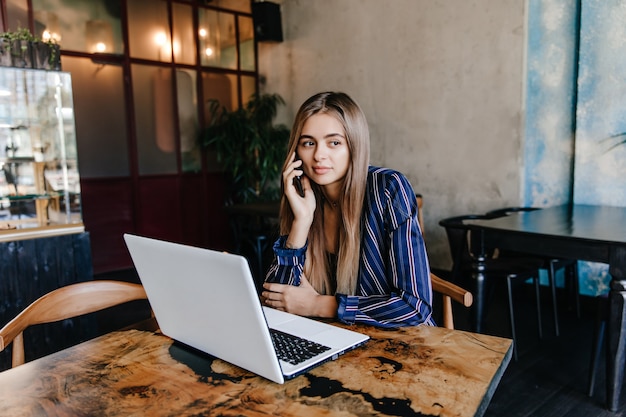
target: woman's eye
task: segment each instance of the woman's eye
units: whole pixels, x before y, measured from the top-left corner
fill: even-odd
[[[332,141],[331,140],[330,145],[334,147],[341,145],[341,142],[339,141]]]

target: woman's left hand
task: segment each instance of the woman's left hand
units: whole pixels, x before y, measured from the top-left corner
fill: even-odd
[[[300,276],[300,285],[298,286],[274,283],[264,283],[262,287],[266,290],[262,292],[262,300],[265,305],[297,315],[313,317],[336,317],[336,302],[334,296],[322,296],[313,288],[304,275]],[[331,304],[329,307],[329,302],[334,304],[334,308]]]

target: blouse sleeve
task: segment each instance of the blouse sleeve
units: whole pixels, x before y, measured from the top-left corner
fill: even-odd
[[[359,283],[359,294],[369,294],[353,296],[342,294],[337,295],[339,319],[346,323],[363,323],[384,327],[395,327],[424,324],[434,325],[432,318],[432,292],[428,259],[423,238],[417,218],[417,204],[414,192],[407,179],[397,172],[389,182],[388,180],[383,193],[375,193],[372,202],[373,212],[382,211],[380,216],[375,215],[366,220],[365,234],[361,257],[361,269]],[[385,224],[380,226],[380,219]]]
[[[265,280],[267,282],[285,284],[298,286],[300,283],[300,278],[303,272],[303,268],[307,246],[297,249],[291,249],[285,248],[285,243],[288,236],[284,235],[279,237],[274,244],[273,248],[275,255],[274,259],[266,275]]]

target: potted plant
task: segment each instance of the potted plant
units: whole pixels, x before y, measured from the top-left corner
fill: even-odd
[[[45,40],[36,39],[32,44],[33,68],[37,69],[54,70],[59,71],[61,70],[60,57],[60,46],[53,39]]]
[[[0,34],[0,39],[2,39],[2,47],[1,47],[3,56],[2,61],[3,65],[21,68],[28,68],[32,67],[32,54],[31,47],[32,43],[35,39],[28,29],[24,28],[19,28],[18,30],[13,32],[11,31]]]
[[[285,104],[281,96],[276,94],[254,94],[245,106],[231,112],[215,100],[208,101],[210,119],[208,127],[201,132],[200,141],[203,147],[215,150],[218,161],[222,164],[230,178],[231,186],[231,193],[226,204],[260,201],[270,201],[278,199],[280,195],[280,186],[279,179],[290,131],[285,125],[272,125],[278,106]]]
[[[36,37],[26,28],[20,28],[16,31],[11,31],[0,33],[0,66],[8,66],[22,68],[26,68],[60,70],[60,46],[52,39],[44,41]]]
[[[0,66],[5,67],[12,67],[11,48],[11,44],[8,33],[0,33]]]

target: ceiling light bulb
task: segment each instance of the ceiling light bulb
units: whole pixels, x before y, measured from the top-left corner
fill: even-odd
[[[155,39],[156,44],[160,46],[164,45],[166,42],[166,36],[164,32],[160,32],[156,34]]]

